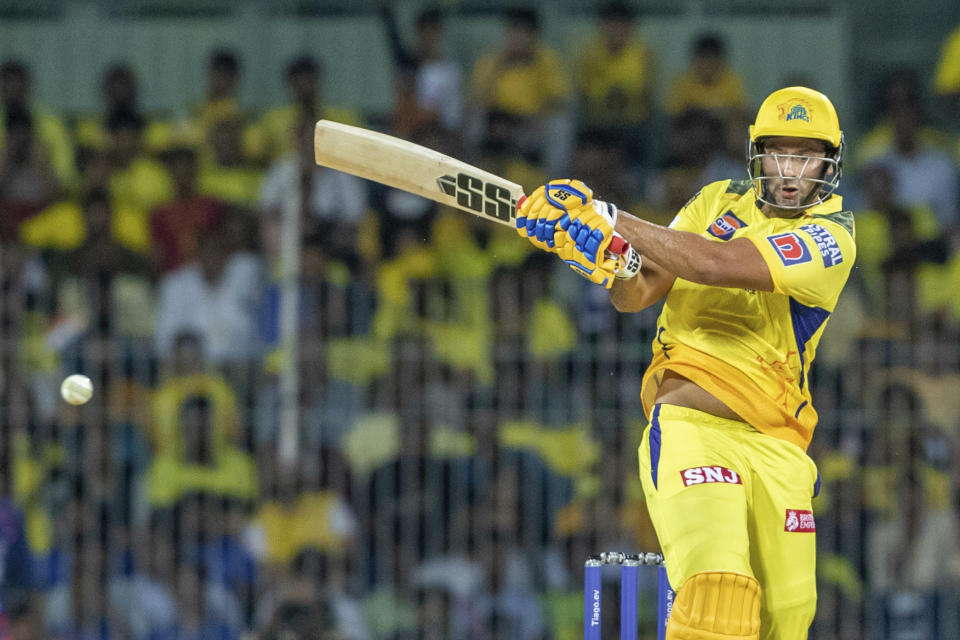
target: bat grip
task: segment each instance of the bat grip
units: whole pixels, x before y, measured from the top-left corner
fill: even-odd
[[[627,253],[631,248],[629,242],[615,232],[608,247],[608,251],[616,255],[621,256]]]
[[[630,244],[628,241],[615,232],[607,249],[608,253],[618,257],[619,265],[616,273],[616,277],[622,279],[628,279],[634,277],[640,270],[642,263],[640,255]]]

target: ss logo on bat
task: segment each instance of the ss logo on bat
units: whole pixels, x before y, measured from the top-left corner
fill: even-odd
[[[455,196],[460,206],[480,214],[508,222],[512,219],[516,206],[516,201],[511,199],[509,190],[501,186],[491,183],[487,183],[475,176],[461,172],[454,176],[448,174],[436,179],[440,188],[445,194]]]

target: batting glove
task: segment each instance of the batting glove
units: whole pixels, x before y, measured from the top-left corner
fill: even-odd
[[[589,205],[571,209],[554,224],[570,241],[561,237],[556,240],[556,244],[563,246],[572,243],[581,255],[580,259],[583,265],[598,265],[606,259],[605,254],[614,237],[614,229],[618,215],[618,211],[615,205],[594,199]]]
[[[528,196],[522,199],[518,205],[516,224],[518,234],[527,238],[538,248],[555,253],[557,248],[557,225],[560,220],[568,216],[569,211],[589,205],[592,201],[592,190],[579,180],[554,180],[538,188]],[[566,243],[567,237],[562,235],[561,239]]]

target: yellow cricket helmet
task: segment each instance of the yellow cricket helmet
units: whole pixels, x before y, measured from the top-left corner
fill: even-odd
[[[763,137],[784,136],[807,138],[822,140],[828,143],[831,147],[838,148],[843,138],[836,111],[830,100],[824,94],[808,88],[798,86],[781,89],[770,94],[763,102],[757,114],[756,121],[749,129],[750,139],[754,142]]]
[[[758,198],[762,202],[776,206],[781,206],[772,201],[766,188],[766,182],[779,176],[764,176],[762,169],[762,159],[768,155],[776,159],[776,154],[767,154],[764,149],[764,139],[782,136],[811,139],[823,141],[826,146],[822,172],[818,178],[804,178],[818,184],[805,200],[792,208],[805,208],[826,201],[838,186],[842,170],[842,158],[844,147],[844,140],[835,108],[827,96],[807,87],[794,86],[778,90],[769,95],[760,106],[755,122],[749,128],[748,154],[748,171]],[[811,161],[816,158],[800,156],[801,160]]]

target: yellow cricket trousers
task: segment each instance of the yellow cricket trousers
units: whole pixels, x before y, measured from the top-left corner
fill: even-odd
[[[672,586],[679,591],[688,577],[701,571],[732,571],[756,577],[762,589],[761,639],[792,640],[806,638],[816,608],[815,561],[815,526],[812,513],[812,499],[819,487],[816,466],[803,450],[791,443],[762,433],[744,422],[722,418],[687,408],[663,404],[655,406],[639,450],[640,474],[648,509],[662,548]]]

